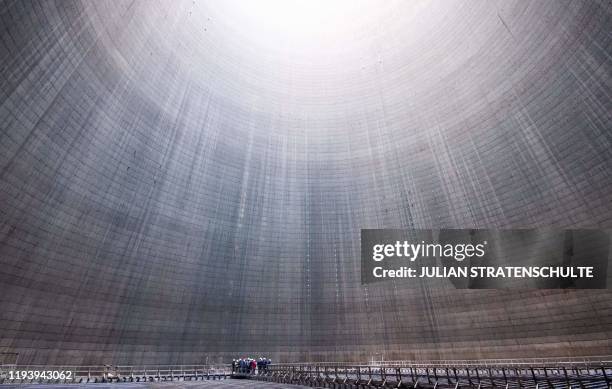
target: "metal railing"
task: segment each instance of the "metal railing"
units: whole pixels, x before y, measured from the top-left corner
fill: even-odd
[[[307,364],[309,365],[328,366],[332,367],[342,365],[365,366],[387,366],[391,367],[398,366],[441,367],[474,366],[531,366],[535,365],[548,366],[579,366],[607,364],[612,364],[612,355],[604,355],[602,356],[568,357],[544,358],[525,358],[519,359],[515,358],[507,359],[457,359],[415,360],[388,360],[384,361],[380,360],[367,363],[359,362],[308,362],[282,363],[286,366]]]
[[[612,389],[612,356],[601,357],[509,359],[411,361],[386,361],[372,364],[321,362],[317,363],[294,363],[272,364],[254,374],[234,374],[244,378],[321,387],[333,387],[342,384],[347,388],[377,387],[416,388],[422,387],[435,389],[448,388],[458,389],[464,387],[483,389]],[[202,365],[101,365],[79,366],[71,365],[57,366],[0,364],[0,384],[47,383],[141,382],[208,380],[226,379],[233,376],[230,364]],[[40,372],[71,372],[60,377],[41,376]]]
[[[266,373],[250,377],[260,380],[320,387],[335,387],[342,384],[344,388],[383,387],[406,388],[437,388],[520,389],[565,389],[569,388],[590,389],[612,389],[612,364],[608,361],[559,361],[541,364],[534,359],[532,364],[526,361],[511,363],[503,360],[489,361],[480,364],[475,361],[437,361],[431,364],[410,361],[404,364],[400,360],[377,365],[358,365],[330,363],[295,364],[282,364],[270,365]]]
[[[112,382],[148,382],[171,381],[206,380],[225,379],[231,377],[231,369],[229,365],[145,365],[141,366],[121,365],[90,365],[86,366],[66,365],[49,366],[45,365],[0,365],[0,384],[39,383],[89,383]]]

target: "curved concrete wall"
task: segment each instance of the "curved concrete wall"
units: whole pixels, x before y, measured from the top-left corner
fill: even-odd
[[[0,12],[0,352],[18,352],[22,363],[188,363],[225,359],[245,353],[265,353],[277,360],[362,360],[368,358],[496,358],[611,354],[612,348],[612,294],[607,291],[481,291],[407,288],[404,283],[361,286],[359,270],[359,232],[361,228],[512,227],[612,227],[612,5],[605,1],[479,1],[450,1],[365,3],[345,8],[351,22],[317,35],[278,34],[244,22],[244,15],[221,2],[3,1]]]

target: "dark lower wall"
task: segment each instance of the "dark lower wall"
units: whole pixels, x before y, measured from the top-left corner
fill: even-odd
[[[386,5],[338,47],[324,40],[318,56],[286,41],[268,48],[254,35],[242,34],[217,9],[221,2],[2,1],[0,11],[0,352],[18,352],[20,363],[194,363],[262,353],[278,360],[451,359],[600,355],[612,352],[612,294],[607,291],[478,291],[408,287],[401,282],[361,286],[359,270],[359,233],[361,228],[524,227],[612,227],[612,69],[611,4],[605,1],[453,1]]]

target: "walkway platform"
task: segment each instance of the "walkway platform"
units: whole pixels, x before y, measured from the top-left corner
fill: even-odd
[[[316,387],[352,389],[362,388],[459,389],[463,388],[482,389],[612,389],[612,362],[588,363],[567,363],[563,362],[547,365],[523,363],[489,364],[461,364],[456,362],[452,364],[398,364],[362,365],[332,364],[284,364],[270,365],[267,373],[250,377],[256,380]]]

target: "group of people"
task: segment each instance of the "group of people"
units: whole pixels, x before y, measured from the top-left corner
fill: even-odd
[[[260,375],[263,372],[267,371],[268,367],[272,362],[270,358],[261,357],[258,359],[254,359],[245,357],[237,360],[235,359],[232,360],[232,372],[238,373],[251,374],[255,374],[257,371]]]

